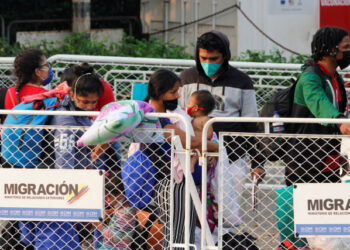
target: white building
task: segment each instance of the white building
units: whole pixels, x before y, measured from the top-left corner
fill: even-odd
[[[283,50],[264,36],[250,23],[247,20],[238,9],[232,6],[236,4],[240,6],[241,10],[265,33],[270,37],[287,48],[302,54],[310,54],[310,45],[312,36],[319,27],[319,0],[210,0],[141,0],[141,18],[143,26],[143,33],[148,33],[150,34],[188,23],[228,8],[228,10],[220,14],[181,28],[161,33],[154,35],[166,41],[173,40],[174,43],[181,45],[186,45],[188,52],[193,53],[196,38],[201,34],[212,29],[218,29],[227,35],[230,39],[232,55],[237,56],[248,49],[259,51],[265,50],[268,54],[270,50],[277,49]],[[288,56],[291,53],[285,52],[284,55]]]

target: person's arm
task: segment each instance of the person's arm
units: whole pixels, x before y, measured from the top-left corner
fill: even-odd
[[[213,128],[211,124],[208,128],[207,133],[207,140],[210,141],[211,141],[211,140],[213,136]],[[201,121],[201,128],[203,128],[206,123],[211,119],[209,118],[211,117],[207,116]]]
[[[350,124],[344,123],[345,124],[340,124],[338,125],[339,129],[343,135],[350,135]]]
[[[331,102],[326,94],[323,85],[322,87],[322,82],[319,76],[314,73],[310,72],[305,72],[299,79],[296,91],[302,91],[302,95],[296,95],[294,102],[298,104],[302,103],[303,100],[300,98],[303,98],[305,103],[307,107],[313,115],[317,118],[345,118],[344,114],[340,113],[334,106],[332,102]],[[339,124],[338,126],[342,134],[346,135],[350,135],[350,124]]]
[[[256,143],[256,138],[250,137],[247,142],[245,146],[246,146],[247,151],[251,158],[251,169],[250,171],[252,178],[256,177],[258,184],[262,181],[266,173],[263,167],[266,161],[266,159],[253,147]],[[243,90],[241,117],[258,117],[257,105],[255,93],[254,89],[250,89],[246,90]],[[247,132],[257,132],[257,123],[246,123]]]
[[[98,159],[105,153],[110,146],[110,143],[106,143],[104,144],[100,144],[96,145],[91,154],[91,159],[92,163],[95,163],[97,160]]]
[[[183,146],[185,149],[186,143],[186,133],[182,130],[176,127],[175,125],[171,124],[167,124],[162,128],[167,129],[173,129],[175,134],[179,136]],[[198,138],[194,136],[191,136],[191,148],[193,149],[197,149],[201,150],[202,148],[202,143],[201,138]],[[218,152],[218,144],[210,141],[208,141],[207,144],[208,151]],[[165,136],[170,143],[171,141],[171,134],[167,133],[165,133]]]
[[[242,90],[242,102],[241,113],[241,117],[258,117],[257,103],[256,99],[256,95],[254,89],[245,89],[247,90]]]
[[[343,114],[338,111],[334,106],[327,96],[325,91],[321,80],[319,76],[314,73],[310,72],[304,72],[300,78],[296,87],[296,92],[294,102],[299,105],[303,105],[303,101],[311,113],[317,118],[337,118]],[[301,92],[303,94],[297,94]]]

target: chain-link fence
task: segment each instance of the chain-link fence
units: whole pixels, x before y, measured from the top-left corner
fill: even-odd
[[[131,99],[133,83],[147,83],[151,74],[159,68],[167,68],[179,74],[184,70],[195,65],[194,60],[163,59],[143,58],[112,57],[96,56],[62,55],[54,55],[47,60],[52,64],[54,75],[54,80],[51,84],[51,87],[58,83],[60,74],[65,68],[78,63],[87,62],[93,66],[96,73],[111,85],[115,94],[117,100]],[[290,80],[293,76],[295,79],[300,72],[301,65],[297,64],[258,63],[244,62],[230,62],[231,65],[245,72],[250,76],[254,83],[258,108],[260,109],[265,102],[278,90],[291,84]],[[14,79],[11,75],[13,67],[13,62],[14,58],[0,58],[0,86],[4,86],[8,87],[13,85]],[[349,74],[350,69],[346,69],[340,72],[345,78],[346,83],[350,81]]]
[[[219,153],[207,153],[204,143],[204,152],[202,180],[203,185],[201,192],[208,202],[202,205],[202,214],[197,204],[198,197],[190,178],[177,180],[174,175],[181,176],[176,166],[180,158],[189,152],[176,145],[174,137],[174,131],[168,130],[134,129],[140,142],[123,141],[116,144],[108,144],[98,147],[76,147],[76,141],[87,127],[41,126],[16,126],[2,125],[2,168],[12,168],[20,172],[33,168],[43,171],[58,169],[76,169],[78,176],[80,171],[105,170],[104,199],[104,217],[99,221],[69,220],[63,221],[45,221],[45,217],[37,220],[9,220],[9,215],[5,216],[4,202],[0,210],[1,226],[0,242],[2,249],[44,248],[49,249],[97,249],[101,247],[139,249],[140,245],[148,249],[166,249],[171,246],[179,249],[190,244],[184,241],[191,241],[190,228],[195,219],[194,211],[197,211],[198,218],[208,222],[202,236],[203,249],[233,249],[234,244],[243,244],[246,250],[253,244],[260,249],[276,249],[284,239],[299,247],[315,246],[326,239],[321,237],[299,238],[294,235],[293,212],[293,197],[290,189],[294,183],[305,182],[309,183],[340,182],[339,169],[347,170],[347,159],[339,156],[341,141],[347,136],[329,135],[255,134],[224,132],[219,135]],[[265,167],[266,175],[263,181],[258,186],[252,179],[249,172],[251,162],[258,159],[261,166]],[[277,119],[265,118],[236,118],[235,122],[241,122],[245,119],[268,123]],[[206,156],[219,156],[217,165],[206,166]],[[350,247],[348,238],[333,239],[343,249]],[[332,123],[330,119],[301,121],[297,122]],[[42,201],[40,208],[51,207],[52,202]],[[44,196],[53,191],[59,197],[60,191],[46,189]],[[39,191],[32,187],[30,196],[35,197]],[[186,205],[186,198],[191,192],[192,202]],[[185,207],[189,208],[189,218],[186,222]],[[99,155],[96,161],[92,160],[93,154]],[[212,236],[208,235],[209,229],[214,229]],[[278,119],[287,122],[291,119]],[[28,176],[28,184],[32,180]],[[290,186],[286,187],[286,179]],[[202,237],[196,235],[198,241]]]
[[[322,236],[314,236],[306,238],[297,237],[294,230],[293,197],[293,185],[300,183],[341,183],[348,177],[349,172],[347,156],[340,155],[341,142],[349,136],[310,134],[264,134],[221,132],[219,138],[220,147],[219,152],[219,165],[207,165],[207,185],[202,184],[202,191],[206,185],[208,201],[204,206],[208,212],[206,220],[210,219],[210,211],[214,211],[213,218],[217,221],[218,231],[213,231],[213,238],[219,237],[217,247],[208,245],[206,249],[234,249],[240,245],[245,249],[257,249],[249,247],[255,246],[259,249],[288,249],[288,242],[296,248],[322,249],[329,244],[332,248],[326,249],[349,249],[350,245],[349,235],[338,235],[339,238],[329,238]],[[238,118],[213,118],[207,125],[217,122],[245,122],[250,121],[263,122],[268,126],[272,119]],[[253,160],[258,162],[259,166],[264,168],[266,175],[260,185],[253,179],[250,172]],[[293,122],[315,123],[316,119],[303,119],[294,119]],[[332,123],[331,119],[323,120],[318,119],[319,123]],[[212,153],[206,153],[205,158],[216,155]],[[292,119],[279,119],[289,123]],[[344,217],[344,224],[347,225],[349,220]],[[287,245],[282,248],[282,241]],[[206,144],[202,152],[206,152]],[[344,151],[346,145],[342,145]]]
[[[45,221],[45,215],[39,219],[22,220],[18,219],[9,220],[9,213],[3,202],[0,210],[0,241],[1,249],[166,249],[174,245],[181,247],[185,241],[186,224],[185,183],[181,180],[174,183],[174,167],[174,155],[176,151],[177,159],[185,157],[186,150],[180,149],[175,150],[170,138],[174,138],[173,130],[155,129],[134,129],[132,138],[140,138],[140,141],[134,142],[124,139],[120,142],[105,144],[92,147],[88,146],[78,147],[76,142],[87,128],[70,126],[37,126],[1,125],[2,132],[1,168],[9,168],[17,170],[19,176],[24,174],[27,169],[38,169],[42,179],[50,178],[40,173],[49,169],[59,169],[63,171],[73,168],[78,178],[80,171],[104,170],[105,176],[105,183],[103,189],[105,194],[104,205],[104,216],[98,221],[88,222],[81,219],[77,221],[68,218],[63,221]],[[60,191],[53,186],[40,191],[34,188],[35,182],[28,177],[27,190],[30,190],[32,199],[38,199],[39,195],[45,198],[52,193],[60,200]],[[56,209],[51,201],[43,200],[36,209]],[[26,208],[24,212],[19,211],[18,215],[22,213],[28,214],[31,208]],[[6,198],[8,202],[17,197],[13,195]],[[195,218],[193,214],[194,209],[192,204],[191,220]],[[48,216],[56,211],[43,213]],[[79,189],[77,195],[84,191]],[[17,192],[15,188],[10,192]],[[15,114],[19,119],[21,115]],[[70,201],[75,198],[69,197]]]
[[[2,57],[1,59],[0,57],[0,87],[6,87],[8,88],[14,85],[14,79],[12,76],[13,64],[14,58],[6,58]]]

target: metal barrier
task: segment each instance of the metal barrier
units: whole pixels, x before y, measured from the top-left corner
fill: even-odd
[[[54,73],[54,80],[51,87],[55,85],[59,80],[59,74],[63,69],[76,63],[87,62],[94,66],[95,72],[108,82],[110,83],[113,88],[117,100],[130,99],[131,95],[132,83],[137,82],[143,83],[148,82],[149,76],[156,70],[160,68],[167,68],[179,74],[184,70],[195,65],[194,60],[165,59],[145,58],[114,57],[106,56],[92,56],[70,55],[55,55],[47,59],[52,64]],[[231,65],[247,73],[253,81],[255,86],[257,103],[259,108],[272,96],[275,91],[290,85],[290,77],[296,77],[300,72],[300,64],[259,63],[251,62],[230,62]],[[9,86],[13,85],[13,79],[10,78],[13,65],[14,58],[0,58],[0,82],[1,86]],[[350,81],[349,75],[350,67],[340,72],[345,77],[345,81]]]
[[[189,167],[185,167],[184,172],[187,182],[174,183],[174,154],[183,155],[185,159],[185,166],[189,165],[190,159],[190,134],[186,133],[186,149],[175,149],[173,143],[175,139],[173,130],[157,129],[136,129],[132,132],[139,138],[144,138],[141,143],[136,142],[130,147],[131,141],[123,140],[117,145],[110,144],[100,147],[100,157],[94,163],[91,159],[92,152],[96,152],[97,147],[76,147],[76,141],[87,128],[86,127],[39,125],[35,126],[0,125],[3,132],[2,151],[2,160],[1,168],[16,168],[16,166],[34,168],[39,170],[56,169],[74,169],[78,175],[80,171],[89,171],[89,169],[100,169],[106,172],[104,192],[106,196],[104,219],[94,222],[75,222],[69,221],[63,222],[39,220],[1,220],[0,227],[0,245],[2,249],[12,249],[19,247],[31,246],[36,248],[57,249],[95,249],[99,246],[118,248],[139,249],[141,244],[146,244],[147,248],[158,249],[168,248],[175,249],[189,249],[190,243],[190,216],[194,218],[190,208],[190,196],[198,203],[194,205],[200,215],[200,204],[198,194],[192,182]],[[135,173],[126,170],[135,167],[135,162],[126,161],[134,149],[141,148],[146,153],[146,157],[134,158],[141,166],[150,160],[156,168],[155,172],[149,170],[149,174],[135,177]],[[0,113],[18,116],[22,114],[80,116],[95,116],[99,112],[41,111],[2,110]],[[129,196],[125,199],[127,188],[130,192],[132,185],[139,185],[138,190],[146,192],[142,197],[150,198],[149,203],[145,201],[146,205],[135,209],[137,203]],[[183,118],[176,114],[155,114],[146,114],[151,117]],[[35,150],[25,151],[34,140]],[[0,218],[4,218],[4,207],[0,211]],[[146,191],[150,188],[152,196],[148,197]],[[17,169],[18,173],[24,173],[25,169]],[[42,207],[49,206],[50,203],[43,202]],[[161,143],[158,139],[167,136]],[[17,153],[21,147],[21,156]],[[170,143],[168,138],[173,138]],[[14,138],[21,139],[20,142]]]
[[[219,153],[207,153],[206,135],[208,127],[215,122],[260,122],[269,127],[271,122],[316,123],[350,123],[348,119],[251,118],[213,118],[203,128],[202,158],[202,200],[207,200],[207,184],[209,180],[213,188],[209,190],[217,207],[217,233],[210,234],[206,216],[208,203],[204,202],[200,205],[198,195],[191,180],[190,167],[185,168],[186,182],[174,183],[174,154],[185,156],[185,165],[190,166],[190,134],[186,132],[187,140],[185,149],[176,148],[173,130],[134,129],[134,133],[140,133],[139,137],[144,138],[142,146],[156,167],[163,170],[160,175],[158,171],[152,197],[145,209],[133,209],[124,200],[122,191],[126,186],[128,176],[125,171],[122,175],[120,170],[127,168],[126,162],[130,141],[122,141],[117,148],[110,145],[101,148],[102,155],[97,162],[91,162],[92,147],[79,148],[75,147],[75,141],[87,127],[41,126],[0,126],[5,136],[23,129],[23,135],[33,135],[45,131],[43,142],[44,154],[40,156],[35,168],[46,170],[50,168],[62,169],[67,168],[84,168],[75,171],[89,171],[88,169],[102,169],[109,173],[105,178],[106,209],[103,221],[99,222],[58,222],[50,221],[2,220],[0,224],[1,231],[0,244],[2,248],[31,245],[37,247],[56,248],[74,248],[78,245],[84,249],[95,249],[100,244],[111,247],[121,247],[116,242],[132,247],[143,242],[159,249],[168,247],[178,249],[196,249],[190,242],[190,224],[191,212],[195,209],[202,226],[201,237],[201,249],[220,249],[231,246],[229,232],[233,231],[237,235],[243,235],[242,241],[247,240],[262,249],[276,249],[284,237],[295,238],[290,223],[294,220],[287,216],[289,222],[282,221],[276,214],[276,203],[290,204],[290,200],[276,191],[284,189],[285,170],[296,181],[319,182],[334,181],[333,177],[319,168],[327,155],[339,152],[340,141],[347,136],[331,135],[308,135],[222,132],[219,136]],[[251,159],[246,146],[258,149],[255,156],[263,155],[267,148],[278,151],[285,150],[286,156],[293,156],[287,164],[285,160],[263,162],[267,174],[263,182],[256,187],[249,176],[249,166]],[[99,112],[25,111],[4,110],[0,113],[14,114],[18,115],[31,113],[35,114],[93,116]],[[210,156],[219,157],[214,179],[209,179],[207,163]],[[170,154],[164,153],[164,149],[155,138],[169,134],[173,139],[171,143],[164,141]],[[155,222],[149,222],[150,233],[145,241],[142,229],[148,227],[144,223],[151,214],[155,215]],[[9,164],[11,156],[17,157],[11,149],[2,164],[2,168],[11,167],[16,164]],[[184,226],[180,238],[176,231],[175,220],[179,218]],[[239,150],[243,150],[244,156],[232,164],[228,159],[236,154]],[[350,247],[348,237],[337,240],[345,249]],[[184,118],[174,114],[155,114],[148,116]],[[308,166],[307,172],[298,169],[300,158],[304,160],[303,165]],[[240,140],[235,149],[226,151],[232,145],[230,140]],[[183,203],[174,203],[175,195],[181,195]],[[311,245],[321,238],[306,238]],[[153,183],[152,175],[144,181],[145,185]],[[307,244],[305,239],[299,239],[299,245]],[[31,156],[27,162],[34,162],[36,157]],[[0,208],[0,219],[4,214]],[[191,209],[190,197],[194,204]],[[246,232],[255,238],[247,236]],[[148,190],[142,186],[143,191]]]
[[[348,119],[269,118],[268,118],[214,118],[207,122],[203,130],[202,140],[203,144],[202,167],[202,200],[209,196],[217,207],[218,232],[213,235],[218,238],[217,246],[207,244],[203,239],[203,231],[201,245],[203,249],[233,249],[233,235],[241,235],[241,243],[254,244],[260,249],[277,249],[283,240],[288,239],[296,247],[305,247],[309,246],[313,249],[320,247],[320,243],[333,242],[337,247],[331,249],[348,249],[350,245],[350,238],[340,238],[332,239],[321,237],[297,238],[294,234],[293,205],[292,196],[286,190],[285,179],[287,175],[291,184],[303,182],[310,183],[340,182],[339,173],[332,175],[333,171],[328,171],[324,166],[328,156],[333,155],[335,164],[339,159],[334,156],[340,152],[340,146],[341,140],[350,136],[309,134],[281,134],[269,133],[270,122],[334,124],[350,123]],[[210,178],[207,158],[218,154],[207,152],[206,142],[208,128],[215,122],[256,122],[265,123],[267,133],[247,133],[221,132],[219,138],[219,163],[215,170],[215,177]],[[264,165],[266,176],[262,182],[257,187],[249,173],[252,156],[247,153],[250,148],[255,148],[257,152],[254,157],[263,156],[262,166]],[[277,161],[266,160],[272,154],[280,155]],[[208,204],[202,204],[202,216],[206,214]],[[342,167],[348,166],[347,161],[339,161]],[[211,189],[207,190],[207,183],[211,183]],[[239,152],[243,150],[244,154],[240,156]],[[237,161],[228,161],[233,158]],[[236,148],[230,148],[233,144]],[[345,171],[349,175],[347,167]]]

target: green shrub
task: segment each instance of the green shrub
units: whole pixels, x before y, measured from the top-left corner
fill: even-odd
[[[39,45],[34,46],[29,44],[21,45],[17,43],[9,45],[6,40],[0,40],[0,56],[4,57],[15,56],[22,50],[29,48],[39,48],[48,57],[57,54],[73,54],[88,55],[111,56],[136,57],[159,58],[188,59],[193,59],[193,56],[185,51],[186,46],[182,46],[173,44],[174,41],[164,42],[155,37],[152,37],[148,40],[145,39],[139,40],[131,36],[124,34],[121,42],[112,42],[107,47],[107,43],[90,40],[86,33],[74,33],[76,34],[66,36],[63,41],[53,42],[42,41]],[[240,57],[233,59],[237,61],[262,62],[283,63],[302,63],[306,60],[306,55],[295,56],[288,59],[283,55],[283,51],[277,50],[272,51],[268,54],[264,51],[258,51],[248,50],[245,52],[241,53]]]
[[[242,52],[240,56],[236,59],[237,61],[258,62],[282,63],[303,63],[307,60],[308,56],[306,55],[302,55],[292,56],[288,59],[283,55],[283,51],[276,49],[277,50],[272,50],[271,49],[270,54],[266,54],[266,52],[264,51],[260,51],[248,50],[244,52]]]

